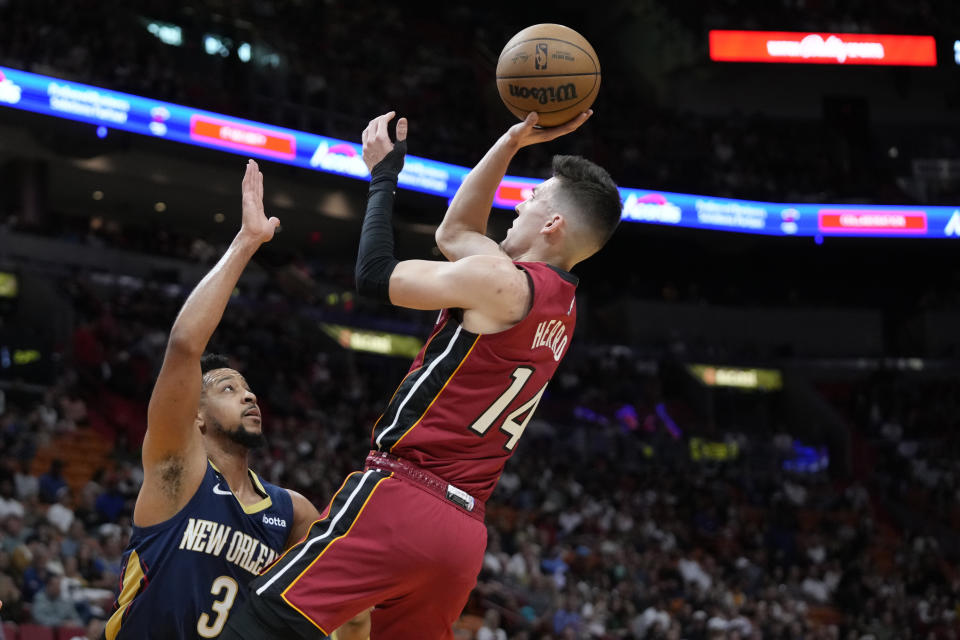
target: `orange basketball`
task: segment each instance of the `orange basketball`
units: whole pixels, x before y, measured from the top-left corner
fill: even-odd
[[[557,24],[539,24],[525,28],[510,39],[499,56],[496,72],[497,87],[502,100],[510,111],[522,120],[531,110],[539,113],[539,125],[547,127],[563,124],[589,108],[597,97],[601,76],[600,65],[594,50],[587,40],[573,29]]]

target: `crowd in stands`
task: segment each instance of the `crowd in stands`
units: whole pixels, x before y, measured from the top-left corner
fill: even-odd
[[[518,638],[526,623],[559,637],[566,622],[577,619],[579,637],[774,638],[947,638],[956,636],[960,582],[955,574],[958,466],[955,460],[956,382],[890,373],[854,384],[837,384],[829,391],[837,410],[848,416],[855,443],[853,474],[785,471],[791,440],[782,433],[770,438],[770,428],[725,437],[742,445],[736,460],[696,460],[687,436],[675,441],[653,414],[664,416],[636,399],[657,385],[636,372],[631,359],[610,353],[582,361],[564,382],[578,400],[605,412],[572,411],[576,421],[550,413],[529,436],[523,460],[510,466],[496,494],[490,544],[478,593],[501,606]],[[641,417],[639,429],[615,410],[626,397],[635,403]],[[557,589],[552,608],[544,605],[543,582]],[[676,420],[696,433],[697,421]]]
[[[625,349],[591,345],[572,352],[527,429],[518,456],[509,463],[488,509],[489,542],[482,573],[457,631],[459,638],[785,638],[956,638],[960,580],[955,573],[958,471],[953,455],[956,384],[872,380],[831,395],[874,457],[876,468],[860,474],[827,469],[785,470],[793,437],[720,416],[713,425],[664,396],[655,370]],[[140,289],[80,276],[60,282],[79,319],[55,382],[40,392],[7,387],[0,417],[0,597],[4,621],[97,626],[109,613],[141,473],[136,451],[145,426],[146,403],[170,323],[182,299],[148,283]],[[255,468],[265,477],[324,504],[345,474],[359,466],[369,445],[367,432],[406,366],[405,360],[346,351],[314,330],[311,317],[293,312],[282,293],[240,290],[210,348],[230,355],[258,394],[269,436],[269,448],[255,456]],[[101,470],[80,487],[68,487],[59,463],[38,469],[31,461],[57,439],[79,430],[114,438],[115,448]],[[710,455],[694,455],[693,435],[723,443]],[[275,317],[289,318],[280,332]]]
[[[795,433],[721,414],[713,424],[663,392],[655,367],[592,334],[573,347],[488,505],[489,544],[479,582],[455,631],[461,640],[631,639],[944,640],[960,636],[960,548],[953,534],[960,525],[956,382],[904,373],[826,384],[820,389],[850,429],[850,451],[832,451],[832,466],[788,467]],[[493,42],[506,40],[480,8],[451,3],[432,16],[399,5],[326,3],[205,2],[171,15],[168,3],[88,3],[0,0],[0,64],[354,140],[370,115],[398,105],[431,126],[416,153],[469,165],[508,121],[492,88]],[[29,387],[0,376],[0,615],[4,622],[76,628],[78,638],[95,639],[110,613],[141,475],[138,450],[146,425],[146,405],[169,329],[186,291],[180,284],[112,274],[60,273],[55,283],[74,320],[50,378]],[[299,491],[322,508],[346,474],[361,465],[369,445],[369,430],[409,362],[346,350],[316,328],[319,319],[349,318],[357,323],[425,332],[432,315],[392,312],[340,294],[331,306],[316,291],[350,291],[352,268],[301,260],[267,273],[269,286],[241,284],[209,349],[229,355],[258,395],[270,445],[254,456],[254,468],[268,480]],[[796,202],[863,196],[887,202],[908,201],[874,156],[850,165],[822,123],[788,123],[751,115],[715,120],[670,112],[622,87],[604,88],[607,129],[599,120],[577,142],[627,185]],[[849,3],[798,1],[767,3],[759,10],[728,0],[700,13],[690,1],[670,4],[669,11],[691,34],[703,28],[821,28],[908,31],[933,20],[933,3]],[[77,242],[168,255],[209,265],[221,249],[186,235],[65,217],[45,232]],[[114,442],[100,469],[75,486],[67,482],[68,463],[48,454],[66,437],[84,433]],[[715,293],[645,275],[615,282],[646,297],[701,302]],[[197,35],[208,31],[261,47],[265,63],[207,56]],[[147,31],[141,17],[182,24],[189,40],[181,49],[164,44]],[[948,134],[935,141],[936,152],[949,155],[957,148]],[[718,444],[705,456],[691,441],[696,435]],[[531,153],[527,165],[545,167],[543,154]],[[960,21],[937,14],[944,25]]]

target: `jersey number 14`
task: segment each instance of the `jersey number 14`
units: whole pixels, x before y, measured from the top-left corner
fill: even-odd
[[[479,435],[484,435],[492,425],[499,421],[509,406],[519,395],[534,372],[534,368],[529,366],[519,366],[512,373],[512,382],[497,398],[468,428]],[[545,391],[547,384],[546,382],[537,393],[527,401],[512,411],[502,421],[498,430],[510,436],[503,447],[508,451],[512,451],[522,435]]]

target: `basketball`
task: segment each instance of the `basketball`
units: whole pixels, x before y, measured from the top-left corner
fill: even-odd
[[[497,87],[501,98],[509,110],[521,120],[531,111],[539,112],[539,126],[550,127],[567,122],[586,110],[593,104],[598,92],[601,76],[599,61],[593,48],[585,38],[571,28],[556,24],[539,24],[525,28],[510,39],[500,54],[496,71]]]

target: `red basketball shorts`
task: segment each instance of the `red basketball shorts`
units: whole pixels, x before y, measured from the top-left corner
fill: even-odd
[[[424,640],[453,638],[451,626],[460,615],[480,571],[486,544],[486,530],[482,520],[482,505],[465,504],[460,494],[446,497],[421,479],[430,474],[411,475],[402,469],[390,470],[370,469],[350,475],[333,498],[322,519],[312,525],[305,539],[287,551],[277,562],[251,583],[248,605],[254,615],[232,616],[245,620],[238,637],[260,638],[250,627],[252,617],[267,621],[274,634],[280,628],[291,637],[316,638],[319,630],[325,636],[362,611],[373,607],[371,639]]]

